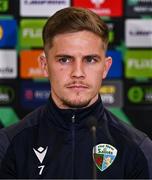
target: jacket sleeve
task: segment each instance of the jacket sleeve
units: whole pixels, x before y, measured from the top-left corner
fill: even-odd
[[[17,177],[16,169],[15,156],[14,151],[11,145],[10,145],[7,150],[7,151],[4,156],[1,162],[0,171],[0,179],[16,179]]]
[[[140,148],[142,151],[147,161],[148,166],[149,174],[150,177],[148,178],[152,179],[152,142],[147,136],[141,144],[140,143]]]
[[[0,165],[1,167],[1,162],[4,157],[5,154],[10,143],[9,139],[7,135],[4,130],[5,129],[1,129],[0,132]]]
[[[16,124],[9,126],[10,127],[0,129],[0,165],[1,167],[1,162],[4,157],[5,154],[13,138],[22,128],[22,123],[19,127],[18,125],[17,122]]]
[[[5,128],[0,130],[0,179],[5,179],[5,178],[9,179],[13,179],[16,178],[15,175],[14,170],[15,172],[15,165],[14,160],[13,149],[11,148],[9,135],[6,133],[6,129]]]

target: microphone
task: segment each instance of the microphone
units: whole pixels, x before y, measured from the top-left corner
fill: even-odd
[[[96,144],[96,134],[97,120],[94,116],[92,116],[88,119],[87,124],[87,125],[90,130],[92,134],[93,148]],[[97,174],[96,171],[96,166],[94,162],[93,165],[93,179],[96,179]]]

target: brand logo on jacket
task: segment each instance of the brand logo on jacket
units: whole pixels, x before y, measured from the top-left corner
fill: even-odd
[[[37,150],[33,148],[33,150],[35,153],[37,157],[41,164],[42,164],[43,161],[46,155],[48,149],[48,145],[46,148],[41,147],[40,146]],[[46,165],[42,165],[38,166],[39,170],[40,168],[39,175],[41,175],[45,166]]]
[[[107,169],[114,161],[117,155],[117,149],[111,145],[109,144],[99,144],[94,147],[93,148],[93,159],[97,167],[100,171],[103,171]]]

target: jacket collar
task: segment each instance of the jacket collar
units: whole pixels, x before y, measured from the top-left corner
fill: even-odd
[[[68,129],[71,127],[72,123],[72,117],[75,116],[75,122],[74,122],[76,127],[81,128],[85,126],[87,126],[87,122],[92,115],[97,121],[103,117],[104,111],[104,109],[100,95],[99,95],[97,100],[95,103],[90,106],[86,108],[76,109],[62,109],[58,108],[51,97],[50,95],[50,97],[47,104],[47,107],[49,115],[51,121],[55,126],[64,128]]]

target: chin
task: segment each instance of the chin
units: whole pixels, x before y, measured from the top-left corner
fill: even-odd
[[[90,100],[86,99],[88,100],[82,100],[84,101],[80,100],[78,102],[77,98],[76,100],[64,100],[64,104],[67,106],[71,108],[84,108],[88,106],[90,102]]]

